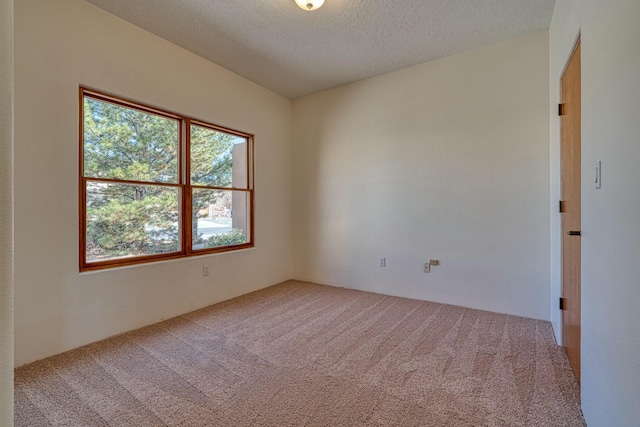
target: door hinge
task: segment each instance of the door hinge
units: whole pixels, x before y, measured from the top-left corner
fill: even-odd
[[[566,211],[565,201],[561,201],[563,200],[559,201],[559,212],[561,213],[565,213]]]
[[[562,103],[558,104],[558,115],[561,116],[566,115],[566,103]]]
[[[561,310],[565,310],[566,305],[565,300],[564,298],[560,297],[559,300],[559,309]]]

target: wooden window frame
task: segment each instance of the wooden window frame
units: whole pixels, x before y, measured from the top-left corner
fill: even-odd
[[[254,247],[255,226],[254,161],[254,135],[168,111],[85,87],[80,86],[79,91],[79,218],[79,261],[80,271],[90,271],[134,265],[246,249]],[[180,227],[180,241],[179,250],[175,252],[116,258],[102,261],[87,262],[86,215],[87,191],[87,181],[132,184],[154,185],[179,189]],[[84,173],[84,101],[86,97],[178,121],[178,172],[177,183],[150,182],[118,179],[86,177]],[[192,189],[198,188],[226,191],[242,191],[248,194],[247,223],[248,230],[246,243],[210,248],[192,249],[192,220],[191,209]],[[190,131],[191,124],[243,138],[247,141],[246,158],[247,179],[245,187],[226,187],[191,185],[190,178]]]

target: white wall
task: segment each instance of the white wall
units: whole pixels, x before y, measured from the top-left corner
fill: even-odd
[[[543,319],[549,319],[549,173],[548,40],[546,31],[519,39],[437,60],[295,100],[293,110],[294,172],[294,278]],[[428,274],[421,273],[424,261],[434,258],[442,262]],[[378,268],[378,259],[385,255],[388,267]]]
[[[291,272],[291,102],[193,54],[80,0],[21,0],[15,4],[15,364],[19,365],[289,279]],[[83,85],[256,135],[256,248],[246,251],[80,274],[78,270],[78,85]],[[210,266],[211,276],[202,277],[202,264]]]
[[[551,103],[558,103],[557,81],[567,60],[576,35],[581,33],[582,81],[582,312],[581,374],[582,404],[586,420],[590,427],[639,425],[640,421],[640,309],[640,193],[638,185],[640,181],[640,83],[640,3],[636,0],[558,0],[550,32]],[[594,167],[597,160],[602,160],[602,189],[596,190],[593,185]],[[552,170],[559,170],[557,151],[559,147],[557,132],[552,131]],[[559,178],[555,172],[551,188],[559,188]],[[554,271],[558,271],[558,257],[554,261]]]
[[[13,264],[13,158],[13,0],[0,0],[0,425],[5,426],[12,425],[13,421]]]

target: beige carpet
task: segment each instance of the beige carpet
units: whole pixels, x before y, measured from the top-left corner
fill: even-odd
[[[555,344],[549,322],[293,281],[288,282],[16,369],[15,426],[459,426],[585,426],[579,406],[578,387],[563,350]]]

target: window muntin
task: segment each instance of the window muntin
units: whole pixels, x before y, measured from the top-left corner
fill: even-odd
[[[253,135],[221,127],[81,88],[80,149],[80,270],[88,270],[245,248],[253,246]]]

